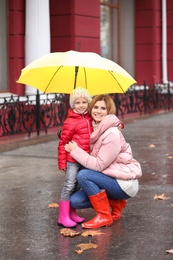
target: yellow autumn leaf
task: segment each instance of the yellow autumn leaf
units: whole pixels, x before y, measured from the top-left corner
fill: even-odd
[[[169,198],[167,197],[166,197],[165,193],[163,193],[159,195],[155,195],[154,198],[156,200],[167,200]]]
[[[169,155],[171,156],[167,156],[167,158],[172,159],[173,159],[173,155]]]
[[[149,146],[150,148],[154,148],[156,146],[154,144],[150,144]]]
[[[85,250],[89,249],[94,248],[94,249],[98,247],[98,245],[91,243],[81,243],[83,244],[79,244],[75,246],[80,249],[77,249],[74,251],[79,254],[83,252]]]
[[[63,228],[60,230],[60,234],[61,234],[66,237],[73,237],[81,234],[81,232],[78,232],[69,228]]]
[[[83,250],[79,249],[81,250],[75,250],[76,253],[79,254],[83,253]]]
[[[173,249],[168,249],[170,250],[166,250],[167,253],[173,254]]]
[[[105,234],[105,233],[100,232],[100,230],[89,230],[85,231],[80,235],[85,237],[88,236],[92,236],[93,238],[93,236]]]
[[[50,203],[49,205],[48,203],[48,208],[58,208],[60,206],[56,203]]]

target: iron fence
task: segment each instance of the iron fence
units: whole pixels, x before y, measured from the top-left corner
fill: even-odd
[[[139,115],[152,113],[158,110],[165,110],[169,111],[173,109],[173,84],[169,83],[170,84],[156,84],[153,86],[146,85],[144,82],[144,85],[138,86],[132,86],[126,93],[119,95],[113,95],[117,110],[117,116],[121,116],[123,118],[128,115],[134,113],[139,113]]]
[[[37,93],[36,95],[18,96],[12,95],[9,97],[0,97],[0,137],[16,134],[25,133],[29,135],[33,132],[35,132],[39,135],[40,131],[45,131],[46,134],[49,129],[62,126],[67,114],[69,107],[69,95],[59,94],[47,94],[45,95]],[[129,116],[127,115],[136,113],[140,115],[154,112],[158,110],[166,110],[168,111],[173,110],[173,85],[169,84],[157,84],[153,86],[149,86],[145,84],[141,86],[132,86],[125,94],[117,94],[111,95],[116,105],[116,110],[117,116],[124,118]]]
[[[40,131],[45,131],[47,134],[48,129],[63,125],[64,120],[66,117],[69,106],[68,95],[58,94],[52,94],[42,95],[38,93],[35,95],[29,95],[24,97],[11,95],[10,97],[0,97],[0,136],[4,136],[23,133],[28,133],[29,136],[32,132],[36,132],[39,136]]]

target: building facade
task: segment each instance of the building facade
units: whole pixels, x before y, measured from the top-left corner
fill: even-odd
[[[16,82],[20,75],[21,69],[34,59],[44,54],[51,52],[62,52],[70,50],[75,50],[95,52],[113,60],[119,64],[124,68],[136,79],[139,86],[145,81],[149,84],[173,82],[173,76],[172,72],[173,62],[173,0],[167,0],[86,0],[0,0],[0,93],[4,94],[8,92],[19,95],[24,95],[28,92],[33,91],[31,87],[27,89],[27,87]]]

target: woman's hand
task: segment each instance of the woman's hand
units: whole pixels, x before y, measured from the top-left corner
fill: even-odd
[[[72,150],[78,146],[76,142],[72,141],[70,142],[64,146],[65,150],[65,151],[70,153]]]

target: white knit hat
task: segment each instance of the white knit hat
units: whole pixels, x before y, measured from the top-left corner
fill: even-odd
[[[76,87],[78,88],[75,88],[72,92],[70,96],[70,104],[71,108],[74,108],[74,103],[76,99],[81,97],[85,98],[88,102],[89,103],[91,102],[92,98],[87,90],[87,89],[80,87]]]

